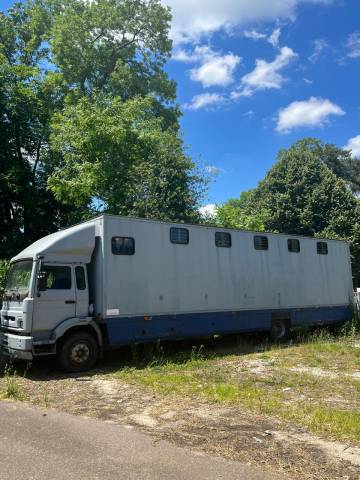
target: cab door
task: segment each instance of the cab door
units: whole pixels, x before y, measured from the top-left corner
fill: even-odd
[[[48,331],[53,329],[64,320],[75,317],[76,313],[76,297],[74,273],[72,265],[64,264],[49,264],[43,264],[41,270],[42,274],[45,278],[41,290],[37,288],[37,294],[34,306],[33,330],[38,331]]]

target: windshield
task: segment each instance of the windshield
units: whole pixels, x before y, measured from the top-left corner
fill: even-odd
[[[24,260],[11,264],[6,280],[5,291],[20,291],[23,293],[28,292],[32,269],[33,264],[32,260]]]

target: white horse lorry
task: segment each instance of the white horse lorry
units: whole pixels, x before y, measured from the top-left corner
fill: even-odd
[[[68,371],[81,371],[93,367],[101,356],[104,349],[134,343],[244,332],[270,331],[275,340],[280,341],[286,338],[291,327],[300,326],[330,325],[344,322],[352,317],[353,295],[349,245],[344,241],[193,225],[178,224],[108,215],[104,215],[57,232],[38,240],[12,259],[1,310],[0,344],[2,352],[15,358],[30,360],[41,355],[56,355],[62,367]]]

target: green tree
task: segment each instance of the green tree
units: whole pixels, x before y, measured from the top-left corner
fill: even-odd
[[[5,286],[5,284],[7,273],[9,269],[9,262],[5,260],[0,260],[0,304],[1,306],[1,301]]]
[[[343,158],[342,154],[335,155],[337,148],[329,145],[320,148],[316,142],[306,140],[302,143],[298,142],[288,149],[279,151],[278,160],[267,174],[264,180],[260,182],[254,193],[258,209],[263,214],[265,230],[331,238],[345,239],[350,242],[352,257],[352,268],[355,279],[360,280],[360,207],[358,199],[351,190],[349,177],[343,179],[334,173],[335,165],[338,165],[339,158]],[[324,151],[333,152],[326,157],[327,161],[323,160]],[[346,171],[340,162],[342,178]],[[338,158],[330,167],[330,159]],[[344,158],[348,157],[344,152]]]
[[[317,235],[349,237],[352,233],[357,202],[355,197],[344,181],[336,176],[318,156],[316,151],[311,148],[307,149],[299,149],[297,145],[286,150],[280,150],[278,160],[267,174],[264,180],[260,182],[255,192],[260,210],[266,213],[265,228],[271,231],[275,231],[306,235]]]
[[[325,143],[318,139],[314,138],[305,138],[296,142],[291,146],[291,150],[306,154],[307,152],[311,152],[317,159],[323,161],[337,177],[343,179],[355,194],[360,191],[360,160],[351,157],[351,152],[338,147],[332,144]]]
[[[109,102],[106,96],[102,98],[96,97],[91,100],[85,97],[74,106],[70,105],[61,113],[54,116],[52,129],[53,133],[52,142],[53,151],[59,155],[61,168],[56,168],[49,180],[49,185],[59,199],[69,200],[76,205],[89,204],[94,209],[103,209],[107,212],[172,220],[194,220],[198,217],[196,206],[201,195],[201,180],[193,171],[193,162],[183,154],[182,142],[174,129],[164,127],[165,120],[156,114],[157,106],[151,97],[139,97],[125,101],[118,97]]]
[[[168,35],[171,13],[157,0],[28,0],[25,4],[17,3],[6,14],[0,13],[0,257],[8,257],[30,242],[69,223],[91,215],[94,210],[175,219],[195,218],[198,199],[204,184],[185,153],[179,132],[179,110],[176,104],[176,84],[167,77],[164,66],[170,55],[171,45]]]
[[[163,7],[158,0],[98,0],[94,2],[68,0],[53,24],[50,41],[54,63],[61,72],[68,89],[63,110],[53,116],[51,142],[53,170],[49,178],[48,185],[59,201],[86,204],[88,209],[117,213],[177,220],[197,219],[198,200],[205,184],[194,170],[194,165],[186,155],[179,133],[179,111],[175,102],[176,92],[175,83],[169,80],[164,70],[164,65],[170,55],[171,49],[168,33],[171,17],[168,9]],[[59,7],[54,0],[54,12]]]
[[[222,205],[217,207],[216,214],[216,224],[223,227],[236,228],[248,230],[264,231],[264,214],[256,210],[256,199],[254,194],[254,190],[250,190],[242,192],[239,199],[230,199]]]
[[[59,225],[63,224],[66,211],[70,209],[59,204],[46,186],[47,179],[44,175],[43,166],[43,158],[47,151],[48,123],[55,103],[52,99],[54,89],[50,80],[55,74],[44,75],[40,64],[46,59],[47,49],[42,45],[47,26],[38,1],[30,5],[17,4],[5,15],[0,12],[0,198],[0,258],[8,258],[21,248],[38,238],[57,229]]]
[[[176,83],[170,80],[164,70],[164,66],[171,53],[171,42],[168,37],[171,18],[169,9],[161,5],[160,0],[99,0],[88,2],[81,0],[44,0],[51,8],[53,23],[50,33],[51,61],[62,75],[67,87],[68,96],[67,100],[75,102],[79,96],[92,96],[101,92],[110,98],[120,96],[123,101],[139,96],[151,95],[156,103],[157,109],[156,113],[167,119],[169,124],[177,124],[179,113],[177,106],[173,103],[176,99]]]

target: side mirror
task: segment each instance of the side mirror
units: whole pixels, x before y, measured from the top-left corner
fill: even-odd
[[[46,291],[47,289],[47,277],[45,272],[42,271],[41,270],[37,276],[37,285],[38,291]]]

